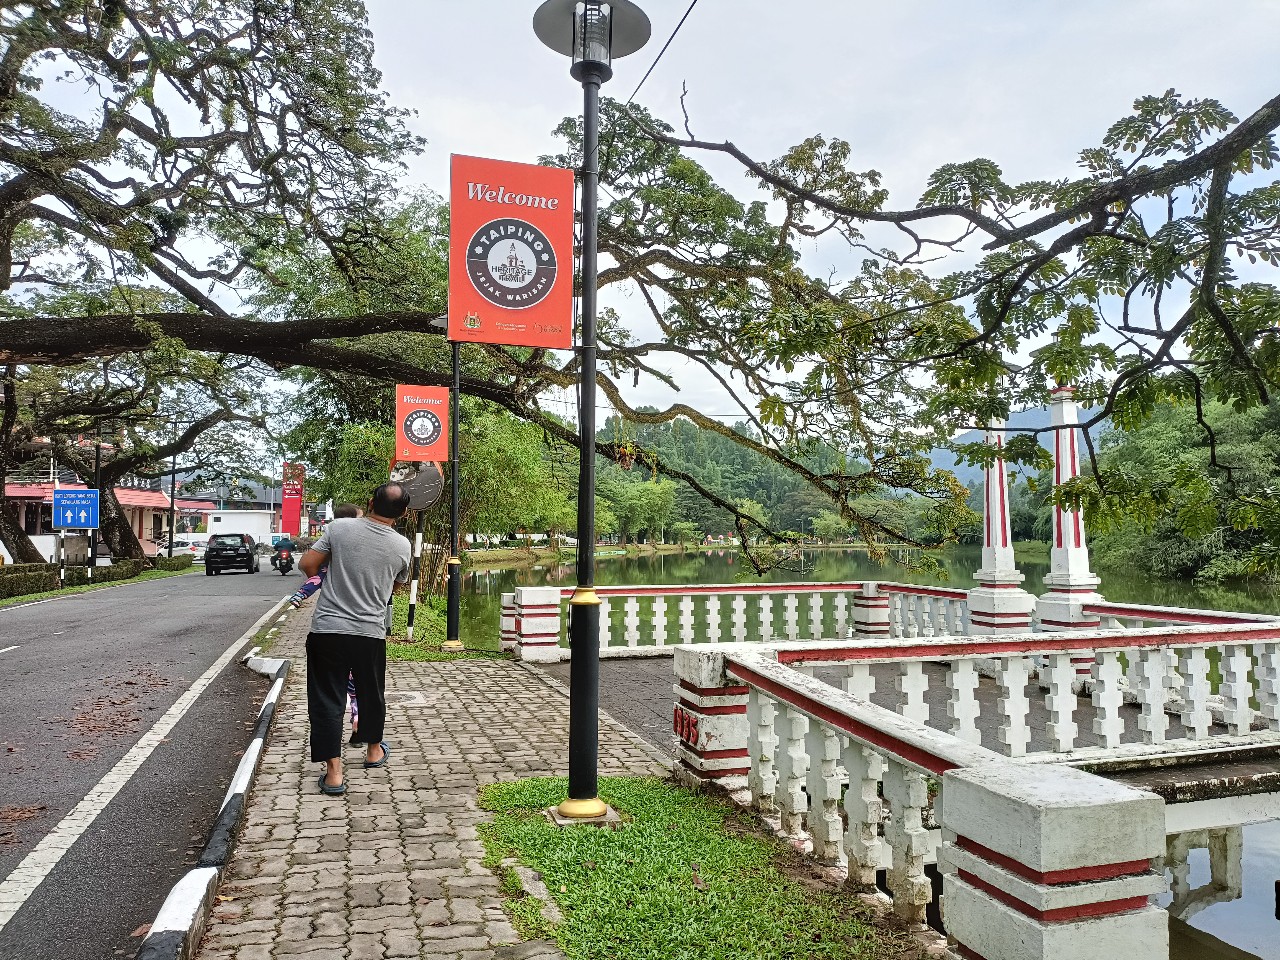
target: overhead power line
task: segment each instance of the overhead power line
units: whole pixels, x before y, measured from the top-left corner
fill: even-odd
[[[699,0],[692,0],[688,8],[657,56],[628,99],[625,105],[629,106],[652,73],[670,46],[697,4]]]

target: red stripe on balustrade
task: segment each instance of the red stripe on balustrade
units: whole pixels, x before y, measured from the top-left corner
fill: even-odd
[[[963,639],[893,645],[828,647],[777,650],[777,662],[784,664],[798,663],[910,659],[945,660],[954,657],[1049,653],[1066,653],[1094,649],[1121,651],[1127,650],[1229,643],[1240,644],[1280,641],[1280,626],[1259,626],[1248,629],[1234,629],[1227,633],[1220,631],[1189,631],[1185,633],[1143,635],[1133,632],[1123,635],[1089,636],[1080,631],[1063,634],[1048,634],[1013,637],[1006,639]]]
[[[697,705],[681,697],[678,702],[690,711],[705,715],[724,715],[747,714],[747,706],[743,704],[713,705],[704,706]]]
[[[750,688],[746,686],[728,686],[704,688],[696,686],[690,681],[681,678],[680,685],[683,689],[700,696],[744,696],[749,694]]]
[[[1041,922],[1066,922],[1112,915],[1144,908],[1149,902],[1147,897],[1143,896],[1043,910],[1026,903],[1009,893],[961,869],[957,875],[971,886],[1025,915]]]
[[[995,851],[969,838],[961,836],[956,841],[958,846],[975,856],[1001,867],[1031,882],[1049,886],[1065,885],[1113,879],[1146,873],[1150,868],[1150,860],[1138,860],[1050,871],[1039,871],[1008,856]]]
[[[756,687],[779,701],[800,709],[827,724],[852,736],[865,743],[882,748],[914,765],[939,775],[960,766],[903,741],[883,731],[855,720],[812,698],[789,689],[739,663],[729,662],[726,666],[726,671]]]
[[[1176,611],[1170,610],[1158,611],[1147,608],[1126,606],[1109,603],[1101,604],[1086,604],[1082,606],[1083,613],[1124,618],[1131,618],[1174,623],[1203,624],[1221,624],[1228,625],[1252,622],[1268,622],[1253,618],[1246,614],[1227,616],[1215,611]]]
[[[819,583],[716,585],[673,585],[600,587],[594,588],[599,597],[631,597],[654,596],[673,597],[703,595],[767,594],[774,595],[783,595],[791,593],[833,593],[859,591],[864,584],[859,583]],[[575,591],[571,588],[562,588],[561,593],[562,598],[570,598]]]

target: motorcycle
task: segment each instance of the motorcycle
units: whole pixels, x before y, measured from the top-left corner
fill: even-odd
[[[286,549],[280,551],[274,560],[273,564],[282,576],[288,574],[292,569],[294,564],[291,550]]]

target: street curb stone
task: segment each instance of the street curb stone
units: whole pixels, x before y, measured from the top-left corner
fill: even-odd
[[[273,676],[274,681],[261,706],[250,743],[237,767],[217,818],[196,866],[181,878],[170,891],[135,956],[135,960],[190,960],[196,953],[223,873],[232,856],[236,839],[243,824],[248,792],[252,786],[262,753],[291,664],[289,660],[263,660],[246,657],[242,662],[257,672]],[[255,623],[241,638],[247,643],[281,608],[286,601],[282,600]]]

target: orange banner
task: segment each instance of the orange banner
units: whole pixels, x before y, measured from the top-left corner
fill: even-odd
[[[396,389],[396,425],[397,433],[395,461],[416,461],[447,460],[449,435],[448,418],[450,391],[446,388],[409,385],[399,385]]]
[[[449,323],[449,340],[564,349],[572,349],[574,189],[574,175],[572,170],[453,155],[451,166]]]

